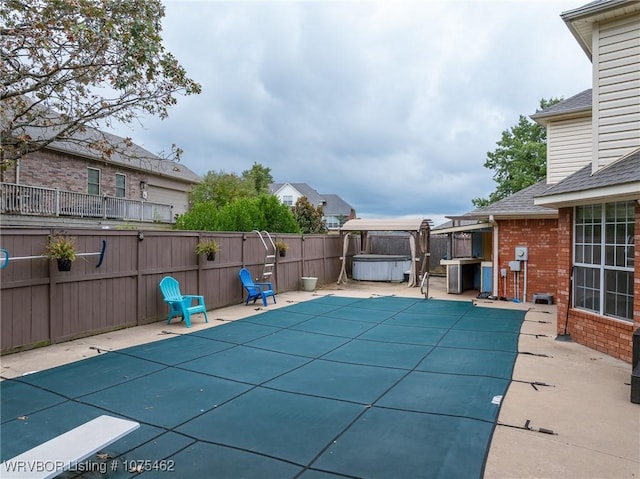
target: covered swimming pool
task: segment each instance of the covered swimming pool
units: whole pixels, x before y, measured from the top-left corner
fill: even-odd
[[[3,435],[0,457],[3,461],[104,413],[139,421],[142,427],[111,445],[91,460],[109,463],[108,477],[258,477],[263,478],[376,477],[481,477],[502,398],[510,384],[525,311],[479,307],[469,302],[391,297],[353,298],[328,295],[174,338],[101,354],[78,362],[1,382]],[[129,470],[134,461],[149,461],[166,468]]]

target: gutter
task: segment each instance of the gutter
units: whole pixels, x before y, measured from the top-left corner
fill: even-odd
[[[585,22],[596,23],[600,20],[599,15],[628,6],[638,6],[637,0],[607,0],[594,2],[578,8],[561,13],[560,16],[580,46],[586,54],[591,62],[593,59],[591,49],[592,45],[586,43],[575,26],[577,22]]]

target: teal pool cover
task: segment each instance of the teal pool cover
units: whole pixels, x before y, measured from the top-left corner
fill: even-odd
[[[105,413],[141,422],[141,428],[114,443],[91,461],[108,461],[106,476],[94,471],[81,477],[269,478],[481,478],[503,395],[509,386],[518,349],[518,339],[525,311],[474,306],[471,302],[384,297],[360,299],[329,295],[173,338],[98,355],[82,361],[1,382],[2,462]],[[62,477],[76,477],[82,469],[77,468]]]

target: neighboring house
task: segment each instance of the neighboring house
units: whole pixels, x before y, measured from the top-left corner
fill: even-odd
[[[323,209],[323,217],[329,230],[338,230],[344,222],[351,219],[355,219],[355,210],[339,196],[334,194],[321,194],[305,183],[274,183],[270,185],[270,192],[278,197],[282,203],[292,207],[295,205],[298,199],[304,196],[315,207],[321,206]]]
[[[188,192],[201,178],[183,164],[162,159],[137,145],[125,142],[123,138],[100,132],[128,152],[125,157],[116,150],[108,160],[101,159],[97,152],[75,143],[55,142],[45,148],[24,157],[2,174],[0,188],[2,195],[0,206],[3,226],[23,226],[27,225],[48,226],[60,225],[75,226],[117,225],[144,222],[167,225],[173,223],[176,216],[188,210]],[[95,130],[89,130],[85,135],[98,134]]]
[[[640,253],[634,248],[640,238],[640,2],[629,0],[599,0],[560,15],[593,63],[593,87],[535,114],[531,118],[547,128],[547,179],[483,209],[476,210],[456,218],[477,221],[474,226],[434,229],[433,234],[464,230],[471,232],[491,224],[493,295],[516,298],[517,277],[527,289],[525,301],[532,301],[534,293],[552,293],[557,305],[557,330],[559,334],[568,333],[575,341],[629,362],[632,358],[632,333],[640,324]],[[526,247],[527,261],[520,262],[527,272],[511,272],[510,262],[519,259],[520,247]],[[500,271],[506,271],[506,283]]]

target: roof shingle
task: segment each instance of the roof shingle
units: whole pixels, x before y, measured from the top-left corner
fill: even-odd
[[[537,195],[541,197],[548,197],[554,195],[584,191],[624,184],[640,182],[640,149],[605,167],[604,167],[592,174],[592,166],[588,165]]]
[[[534,198],[545,192],[550,186],[543,180],[513,194],[508,197],[494,203],[483,208],[475,209],[457,218],[465,218],[486,219],[490,216],[501,217],[552,217],[557,215],[557,210],[548,207],[538,206],[534,204]]]

